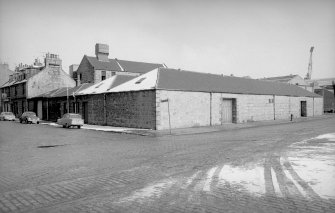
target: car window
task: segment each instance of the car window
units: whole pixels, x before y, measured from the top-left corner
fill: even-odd
[[[70,114],[70,116],[68,117],[73,118],[81,118],[81,115],[77,114]]]
[[[36,113],[34,112],[27,112],[23,113],[23,116],[36,116]]]

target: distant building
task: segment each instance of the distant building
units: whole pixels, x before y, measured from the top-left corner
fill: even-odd
[[[319,88],[314,90],[315,93],[318,94],[323,97],[323,100],[324,112],[335,112],[335,100],[334,91],[328,90],[324,88]]]
[[[0,87],[7,82],[8,82],[9,78],[9,76],[13,74],[14,73],[13,71],[9,69],[9,65],[5,63],[1,63],[0,66]],[[3,99],[7,99],[6,94],[1,94],[0,92],[0,113],[2,110],[1,106],[2,106]]]
[[[335,78],[323,78],[321,79],[316,79],[306,80],[307,83],[314,86],[317,90],[317,88],[322,88],[334,91],[333,85],[333,81],[335,84]]]
[[[75,81],[67,74],[62,70],[62,61],[57,55],[47,53],[44,61],[44,65],[37,60],[36,59],[34,65],[24,65],[20,64],[16,69],[14,73],[9,77],[9,81],[0,88],[2,93],[6,94],[1,107],[3,111],[11,111],[17,116],[21,115],[25,111],[29,110],[31,111],[35,111],[40,118],[42,115],[42,102],[36,102],[28,100],[37,96],[52,90],[62,87],[75,87]]]
[[[113,76],[114,75],[125,75],[138,76],[160,67],[165,67],[165,64],[150,63],[120,60],[116,58],[112,59],[108,59],[109,53],[109,46],[106,44],[95,44],[95,57],[84,55],[84,56],[78,68],[77,72],[77,76],[78,86],[82,83],[97,83]]]
[[[6,63],[0,63],[0,86],[1,86],[9,80],[9,76],[13,74],[14,73],[13,71],[9,69],[9,65]]]
[[[77,83],[77,72],[79,65],[77,64],[73,64],[69,66],[69,73],[70,77],[72,77]]]
[[[293,74],[285,76],[271,77],[260,79],[261,80],[271,81],[276,82],[284,83],[296,85],[307,90],[311,92],[313,92],[313,87],[308,83],[303,78],[298,75],[291,75]]]
[[[335,112],[335,84],[335,78],[324,78],[322,79],[315,79],[307,80],[307,84],[308,82],[314,88],[314,92],[324,97],[324,112]]]

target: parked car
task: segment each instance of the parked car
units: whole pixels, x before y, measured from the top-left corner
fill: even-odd
[[[27,111],[25,112],[21,115],[19,119],[20,121],[20,123],[27,123],[25,124],[31,123],[29,124],[34,123],[39,124],[40,120],[36,115],[36,113],[35,112]]]
[[[62,125],[64,129],[65,128],[70,128],[71,126],[75,126],[79,128],[81,128],[81,127],[84,123],[83,119],[82,119],[81,115],[73,113],[65,113],[62,118],[58,119],[57,120],[57,124]]]
[[[15,115],[11,112],[1,112],[0,116],[0,120],[15,121]]]

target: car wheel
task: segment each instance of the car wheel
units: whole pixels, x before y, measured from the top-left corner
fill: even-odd
[[[63,125],[61,126],[64,128],[67,126]]]
[[[77,126],[79,130],[81,127],[80,125]]]
[[[65,127],[65,128],[69,128],[70,127],[66,122]]]
[[[20,120],[19,120],[21,124],[22,122],[21,118]]]
[[[37,121],[37,124],[39,124],[39,121]]]

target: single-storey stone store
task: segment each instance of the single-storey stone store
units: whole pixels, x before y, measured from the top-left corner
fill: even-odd
[[[86,123],[101,125],[155,129],[159,130],[171,128],[180,128],[200,126],[222,125],[228,123],[239,123],[266,120],[288,119],[302,117],[322,115],[323,111],[323,98],[297,86],[274,82],[194,72],[163,68],[159,68],[115,86],[111,85],[104,91],[95,92],[94,88],[99,89],[103,82],[94,85],[86,89],[92,91],[88,94],[79,92],[74,100],[71,96],[71,103],[77,104],[77,111],[83,115]]]

